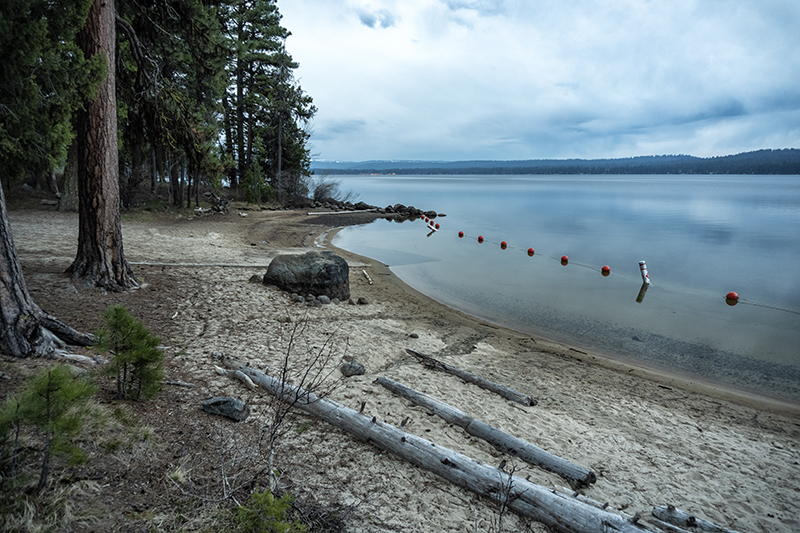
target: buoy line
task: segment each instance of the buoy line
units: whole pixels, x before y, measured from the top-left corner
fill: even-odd
[[[466,234],[460,230],[457,237],[461,239],[466,238],[476,240],[478,244],[482,244],[486,242],[497,245],[503,250],[509,249],[522,251],[527,253],[529,257],[544,255],[554,260],[560,261],[562,265],[566,266],[570,264],[586,268],[601,273],[605,278],[611,274],[611,266],[605,265],[598,269],[593,266],[575,262],[571,262],[568,256],[564,255],[559,258],[545,254],[536,253],[534,248],[522,249],[511,246],[504,240],[500,242],[490,241],[486,241],[483,235],[475,237]],[[748,301],[738,295],[738,293],[731,291],[724,296],[726,303],[730,306],[734,306],[740,303],[744,305],[748,305],[800,315],[800,311],[762,304]],[[639,267],[643,283],[643,288],[651,283],[645,261],[639,261]]]

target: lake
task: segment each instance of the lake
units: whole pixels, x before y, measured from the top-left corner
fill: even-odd
[[[604,355],[777,398],[800,403],[800,176],[634,175],[462,176],[337,176],[343,190],[357,192],[366,203],[383,206],[399,203],[446,214],[436,219],[441,229],[431,234],[422,220],[399,222],[382,220],[341,230],[333,241],[336,246],[383,262],[406,283],[439,302],[494,323]],[[645,260],[651,282],[644,293],[638,261]],[[728,305],[724,295],[733,290],[741,297],[736,305]],[[612,269],[607,277],[600,273],[604,264]]]

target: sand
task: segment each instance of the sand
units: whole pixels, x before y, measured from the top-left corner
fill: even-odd
[[[254,412],[245,424],[261,425],[270,400],[263,393],[250,393],[238,382],[215,374],[213,352],[222,352],[265,371],[276,371],[276,358],[285,348],[288,328],[307,318],[309,326],[302,346],[334,346],[334,364],[353,359],[365,365],[366,374],[342,379],[330,398],[357,410],[364,401],[366,412],[396,426],[408,416],[408,431],[494,466],[506,457],[489,446],[373,383],[377,376],[388,377],[454,406],[476,418],[598,473],[597,482],[582,493],[617,510],[648,517],[654,506],[669,504],[740,532],[788,533],[800,530],[800,409],[609,360],[483,322],[442,306],[404,285],[385,265],[337,249],[350,265],[351,294],[369,300],[369,305],[328,305],[316,309],[290,301],[288,295],[273,287],[247,282],[253,274],[262,275],[274,255],[329,248],[337,218],[317,219],[300,212],[247,211],[244,216],[164,220],[126,218],[123,224],[125,252],[141,282],[153,282],[165,268],[182,279],[174,289],[182,295],[162,311],[172,328],[176,348],[168,352],[169,369],[199,386],[185,392],[187,402],[178,411],[197,412],[195,400],[216,395],[246,396]],[[313,492],[319,497],[358,505],[352,531],[489,531],[498,516],[495,505],[321,422],[310,422],[306,431],[289,433],[281,445],[281,466],[298,490]],[[74,214],[12,212],[12,229],[23,263],[37,262],[59,268],[72,259],[78,224]],[[428,370],[404,351],[407,347],[538,398],[538,406],[524,407],[445,374]],[[561,478],[509,458],[518,475],[553,489],[568,486]],[[502,517],[507,532],[521,530],[525,522],[513,516]],[[531,531],[547,531],[534,523]]]

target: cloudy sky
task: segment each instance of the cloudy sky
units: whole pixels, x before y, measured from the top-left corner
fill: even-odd
[[[312,96],[319,110],[312,124],[312,152],[315,158],[348,161],[383,159],[445,160],[630,157],[640,155],[687,154],[706,157],[759,149],[800,147],[800,0],[278,0],[284,26],[292,32],[286,46],[300,66],[296,73],[304,90]]]

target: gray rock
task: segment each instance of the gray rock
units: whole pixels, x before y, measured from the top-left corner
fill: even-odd
[[[302,296],[296,293],[292,293],[290,297],[291,300],[298,303],[304,303],[306,299]]]
[[[250,415],[249,406],[240,400],[229,397],[214,397],[203,402],[202,407],[205,412],[226,417],[236,421],[241,421],[246,419]]]
[[[306,296],[306,300],[310,302],[310,301],[314,301],[316,298],[313,294],[309,294]]]
[[[349,377],[357,375],[362,375],[365,373],[365,369],[364,365],[355,361],[345,362],[345,363],[341,365],[340,370],[345,377]]]
[[[365,297],[359,297],[357,301],[357,304],[360,305],[368,305],[369,303],[368,299]]]
[[[312,251],[301,255],[278,255],[272,260],[264,277],[264,283],[275,285],[286,291],[301,293],[310,293],[327,296],[331,298],[347,299],[350,295],[349,282],[349,268],[346,261],[331,251]]]
[[[419,338],[419,335],[416,333],[411,333],[409,336],[410,338],[417,339]]]
[[[337,305],[341,303],[339,299],[337,298],[332,298],[331,301],[332,304]]]
[[[249,282],[252,283],[262,283],[263,279],[263,277],[256,274],[254,274],[249,278]]]
[[[320,295],[317,299],[318,300],[320,304],[325,305],[331,304],[331,300],[328,296],[324,295]]]

